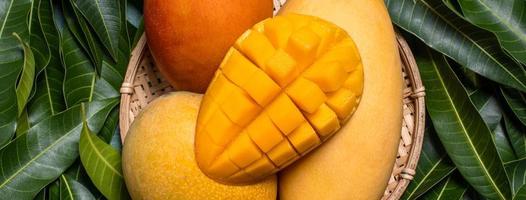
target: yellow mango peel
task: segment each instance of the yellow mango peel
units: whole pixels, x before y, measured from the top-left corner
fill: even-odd
[[[336,132],[352,116],[358,105],[363,91],[363,67],[359,53],[352,39],[343,29],[325,20],[311,16],[295,14],[288,14],[264,20],[242,34],[235,44],[228,52],[216,73],[205,95],[199,112],[196,130],[195,152],[198,165],[205,174],[216,181],[229,184],[242,184],[253,183],[279,171],[321,144]]]

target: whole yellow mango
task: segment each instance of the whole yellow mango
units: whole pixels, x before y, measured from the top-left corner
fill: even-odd
[[[363,87],[363,70],[359,53],[353,41],[345,31],[332,23],[316,17],[296,14],[288,14],[265,20],[257,24],[242,35],[228,52],[205,95],[198,117],[196,137],[196,157],[198,165],[205,174],[217,181],[233,184],[245,184],[260,180],[286,167],[325,141],[337,131],[352,115],[360,101]]]
[[[194,158],[194,138],[197,115],[202,95],[186,92],[176,92],[158,98],[145,108],[132,124],[125,140],[122,159],[124,177],[129,192],[132,198],[138,200],[142,199],[155,200],[193,200],[200,200],[204,199],[211,200],[237,200],[248,199],[275,200],[277,195],[276,176],[271,177],[255,185],[243,186],[229,186],[220,184],[206,177],[199,169]]]
[[[297,13],[316,16],[330,21],[346,30],[355,42],[362,58],[364,73],[364,89],[360,105],[352,117],[333,138],[310,154],[280,173],[279,194],[281,200],[314,200],[325,199],[336,200],[341,199],[366,200],[381,199],[389,179],[396,158],[402,122],[402,90],[403,86],[400,59],[393,27],[383,0],[332,0],[320,1],[298,0],[288,0],[278,15],[285,15],[291,13]]]

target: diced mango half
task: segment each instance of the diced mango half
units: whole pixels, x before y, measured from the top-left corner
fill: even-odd
[[[251,29],[243,33],[226,55],[204,97],[198,117],[196,129],[196,159],[202,171],[210,177],[223,183],[241,184],[255,182],[282,169],[321,144],[336,132],[352,115],[359,103],[363,90],[363,68],[358,50],[347,32],[335,25],[322,19],[310,16],[295,14],[288,14],[259,22]]]

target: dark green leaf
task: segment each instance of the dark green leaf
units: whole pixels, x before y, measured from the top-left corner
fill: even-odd
[[[32,5],[31,19],[29,27],[30,29],[30,46],[32,51],[34,55],[35,63],[35,69],[37,75],[48,65],[50,57],[50,50],[46,42],[43,31],[43,24],[39,18],[39,8],[41,3],[47,3],[47,0],[33,0]]]
[[[72,178],[66,175],[61,175],[60,178],[60,192],[61,200],[94,200],[95,198],[90,192],[88,189],[78,182]]]
[[[34,199],[35,200],[46,200],[46,199],[48,195],[48,193],[47,188],[43,188],[36,196]]]
[[[515,153],[519,159],[526,158],[526,128],[522,123],[515,119],[511,117],[510,116],[509,118],[507,114],[504,114],[504,119],[507,132],[508,135]]]
[[[78,158],[73,165],[72,165],[68,168],[64,174],[81,184],[90,191],[93,196],[98,199],[98,198],[103,197],[102,195],[93,184],[87,173],[81,163],[80,158]]]
[[[24,134],[12,141],[2,149],[0,149],[0,166],[2,166],[2,170],[0,170],[0,194],[7,199],[26,199],[34,197],[42,188],[57,178],[75,161],[79,154],[78,150],[79,140],[83,122],[81,115],[81,110],[85,109],[87,114],[86,118],[92,130],[99,131],[102,127],[107,116],[114,107],[118,103],[118,99],[110,99],[102,101],[95,101],[85,105],[85,107],[80,105],[74,106],[65,111],[44,120],[32,127]]]
[[[118,125],[119,115],[119,108],[117,107],[111,112],[106,121],[102,129],[99,134],[99,135],[102,139],[104,142],[109,143],[115,133],[115,131]]]
[[[421,199],[428,200],[458,200],[462,199],[464,195],[468,188],[461,176],[457,173],[454,173],[443,180],[437,185],[424,195]]]
[[[27,18],[31,10],[31,0],[4,0],[0,2],[0,31],[0,84],[0,113],[0,146],[2,146],[12,138],[15,132],[16,122],[18,112],[16,94],[16,82],[22,67],[24,58],[20,44],[13,35],[13,33],[17,33],[25,41],[29,41],[29,34]]]
[[[92,181],[105,197],[111,200],[129,199],[128,195],[122,174],[121,161],[121,156],[119,152],[111,147],[90,131],[86,123],[84,124],[79,144],[80,157],[83,165]]]
[[[422,149],[414,178],[408,186],[402,198],[403,199],[416,199],[442,180],[455,170],[455,167],[445,152],[432,124],[428,119],[428,125],[425,130]]]
[[[53,21],[53,8],[49,0],[43,0],[40,4],[38,13],[44,35],[45,41],[49,44],[50,52],[50,57],[49,64],[37,78],[37,87],[35,95],[28,104],[27,108],[28,110],[29,124],[34,125],[42,120],[60,112],[66,108],[65,105],[62,88],[64,76],[64,70],[61,64],[59,52],[60,41],[57,30]]]
[[[480,193],[487,198],[496,199],[507,199],[511,198],[511,194],[509,185],[504,168],[498,154],[490,131],[477,111],[470,100],[464,88],[450,67],[445,57],[433,51],[426,47],[418,46],[421,47],[415,50],[417,62],[426,88],[426,105],[431,119],[434,125],[438,135],[448,154],[464,178]]]
[[[462,65],[481,75],[499,83],[513,87],[526,92],[526,73],[518,63],[508,57],[500,48],[496,43],[496,38],[490,33],[476,27],[467,22],[458,16],[448,8],[440,1],[435,0],[385,0],[388,6],[389,12],[394,23],[415,35],[431,47],[450,57]]]
[[[48,190],[48,199],[51,200],[60,200],[60,179],[57,179],[47,186]]]
[[[513,199],[514,200],[522,200],[526,199],[526,185],[523,185],[514,196]]]
[[[490,130],[495,129],[501,120],[502,116],[502,110],[498,102],[495,97],[489,92],[482,89],[476,89],[468,94],[473,104],[476,108],[480,114],[484,121],[488,126]]]
[[[103,50],[100,43],[92,32],[87,23],[76,7],[75,8],[70,0],[62,0],[63,11],[65,20],[72,34],[75,38],[78,43],[90,59],[93,65],[98,72],[100,72],[100,68],[102,65]]]
[[[506,163],[517,159],[517,156],[516,156],[511,144],[510,140],[507,135],[502,124],[503,123],[499,123],[496,128],[492,131],[496,147],[502,162]]]
[[[526,1],[522,0],[502,0],[498,1],[494,0],[458,0],[464,15],[468,20],[476,25],[492,32],[496,35],[502,47],[514,57],[526,65]]]
[[[18,116],[20,116],[24,110],[30,95],[35,77],[35,62],[33,54],[29,45],[22,40],[18,35],[19,34],[14,33],[14,35],[19,41],[23,47],[24,53],[24,60],[20,77],[17,84],[16,89],[16,93],[18,112]]]
[[[507,173],[508,173],[509,181],[511,184],[512,194],[516,194],[521,187],[526,184],[526,160],[524,159],[520,159],[522,160],[519,160],[508,163],[505,165]]]
[[[96,32],[96,33],[101,40],[103,44],[110,53],[110,54],[115,61],[119,60],[117,56],[118,52],[119,35],[121,30],[121,11],[119,7],[119,1],[115,0],[108,1],[106,0],[72,0],[72,1]]]
[[[501,91],[507,103],[517,118],[525,125],[526,125],[526,96],[522,93],[519,91],[509,88],[501,87]]]

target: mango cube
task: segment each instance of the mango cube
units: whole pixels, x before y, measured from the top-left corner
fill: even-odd
[[[262,108],[253,100],[240,88],[235,88],[228,98],[230,100],[224,102],[220,105],[221,109],[226,115],[229,119],[239,126],[243,127],[248,124],[251,120],[255,118]]]
[[[359,65],[358,65],[355,71],[351,72],[349,76],[347,78],[344,84],[344,87],[351,90],[356,96],[361,96],[363,91],[363,80],[364,82],[363,73],[363,69],[361,64]]]
[[[340,62],[335,61],[331,62],[316,62],[305,72],[304,77],[312,81],[318,85],[324,92],[331,92],[335,91],[340,88],[346,79],[348,75],[343,66]]]
[[[272,57],[270,58],[265,66],[264,71],[277,83],[282,87],[284,87],[289,84],[292,80],[296,78],[297,75],[296,64],[295,60],[282,50],[278,49]]]
[[[251,75],[259,68],[238,51],[232,47],[227,54],[228,59],[227,59],[221,64],[220,68],[224,75],[236,85],[238,86],[243,85],[250,80]]]
[[[313,148],[321,143],[321,142],[315,131],[310,125],[309,123],[305,122],[294,130],[288,137],[290,141],[295,148],[298,152],[298,153],[302,154]]]
[[[317,111],[311,114],[306,114],[307,118],[312,125],[316,131],[322,138],[323,139],[328,136],[329,136],[333,133],[340,128],[340,126],[339,121],[337,116],[326,104],[322,104]]]
[[[284,139],[281,133],[277,127],[273,123],[267,115],[263,114],[257,117],[252,123],[248,125],[247,130],[250,137],[257,145],[263,152],[268,152],[276,145]]]
[[[247,83],[241,86],[260,106],[264,107],[274,98],[280,93],[281,89],[270,77],[265,74],[262,70],[258,69],[252,75]]]
[[[306,121],[305,120],[302,114],[298,108],[294,104],[287,95],[282,94],[276,98],[271,104],[267,106],[265,111],[268,115],[274,124],[280,129],[282,133],[286,135],[289,133],[302,123]]]
[[[283,164],[297,156],[298,156],[295,152],[294,148],[289,143],[286,139],[280,143],[268,153],[269,157],[276,166],[283,166]]]
[[[242,52],[253,62],[260,67],[263,67],[268,59],[274,54],[275,49],[268,39],[262,33],[255,31],[248,30],[236,41],[235,45],[238,50]]]
[[[309,66],[316,57],[319,44],[321,39],[318,35],[312,31],[307,27],[304,27],[292,33],[290,37],[286,48],[286,52],[290,54],[294,58],[298,61],[298,66],[300,69],[304,69]]]
[[[289,96],[300,109],[308,113],[312,113],[317,110],[320,105],[325,102],[327,98],[323,91],[314,83],[304,78],[300,77],[294,81],[286,90],[286,92]]]
[[[330,95],[327,101],[327,105],[335,112],[340,120],[345,120],[347,116],[349,116],[351,112],[353,112],[357,105],[357,101],[356,97],[353,92],[348,89],[344,88],[342,88]]]
[[[259,150],[251,140],[248,135],[246,131],[244,131],[238,136],[226,150],[229,157],[237,166],[243,168],[247,166],[257,160],[262,156],[261,152]]]
[[[293,27],[291,22],[286,18],[281,16],[278,16],[270,20],[264,24],[264,30],[265,34],[276,48],[284,48],[286,45],[288,41],[290,35],[293,31]]]

